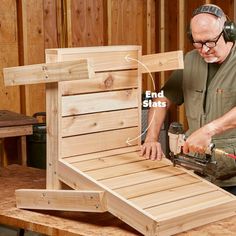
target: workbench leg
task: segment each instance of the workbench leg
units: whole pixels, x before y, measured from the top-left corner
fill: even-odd
[[[20,136],[18,140],[18,155],[21,159],[21,163],[23,166],[27,166],[27,156],[26,141],[26,136]]]
[[[7,156],[5,149],[4,142],[4,138],[1,138],[0,141],[0,153],[1,161],[0,166],[5,167],[8,165],[8,161]]]
[[[24,236],[25,230],[23,229],[19,229],[17,233],[17,236]]]

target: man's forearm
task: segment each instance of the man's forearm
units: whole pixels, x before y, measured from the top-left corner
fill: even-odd
[[[219,118],[213,121],[206,125],[206,127],[208,131],[211,136],[222,133],[230,129],[235,128],[236,128],[236,107],[235,107],[228,112]]]
[[[154,107],[150,108],[148,115],[148,128],[146,137],[145,142],[150,142],[159,140],[158,139],[159,135],[162,125],[163,124],[168,110],[171,102],[166,98],[159,98],[153,101],[155,102],[159,102],[157,101],[166,102],[166,107]]]

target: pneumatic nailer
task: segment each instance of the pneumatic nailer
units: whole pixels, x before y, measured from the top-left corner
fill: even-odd
[[[185,141],[185,137],[183,128],[181,124],[177,122],[173,122],[170,126],[168,132],[169,139],[170,155],[168,158],[170,159],[174,166],[179,165],[179,166],[183,166],[184,168],[193,170],[193,171],[202,176],[206,176],[213,179],[217,170],[217,163],[212,157],[213,154],[222,155],[230,157],[236,159],[236,157],[232,154],[227,153],[224,151],[216,148],[215,149],[213,144],[210,145],[207,149],[204,154],[197,154],[192,153],[184,154],[182,150]]]

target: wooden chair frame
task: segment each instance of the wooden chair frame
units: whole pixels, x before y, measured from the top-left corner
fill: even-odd
[[[16,190],[17,207],[29,209],[44,209],[97,212],[108,211],[113,214],[145,235],[171,235],[211,222],[235,215],[236,202],[235,197],[214,185],[185,170],[173,167],[166,159],[154,162],[138,156],[140,144],[141,122],[141,93],[142,73],[179,69],[183,68],[183,60],[181,51],[142,56],[141,46],[106,46],[100,47],[56,49],[46,50],[46,64],[12,68],[5,68],[4,73],[6,85],[16,85],[32,83],[46,83],[47,125],[47,190]],[[62,183],[69,186],[74,190],[62,190]]]

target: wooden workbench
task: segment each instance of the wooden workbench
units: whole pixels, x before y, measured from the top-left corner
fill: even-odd
[[[45,179],[46,171],[18,165],[11,165],[0,169],[0,224],[2,224],[25,229],[45,234],[60,236],[84,235],[95,236],[99,235],[106,236],[106,235],[113,236],[124,235],[129,236],[136,235],[140,235],[139,233],[109,213],[89,213],[67,212],[45,211],[38,211],[20,210],[15,207],[15,198],[14,193],[15,189],[24,188],[45,188],[46,177]],[[178,234],[178,236],[206,236],[210,235],[219,236],[234,236],[236,233],[236,217],[232,217],[227,219],[194,229],[184,233]]]

